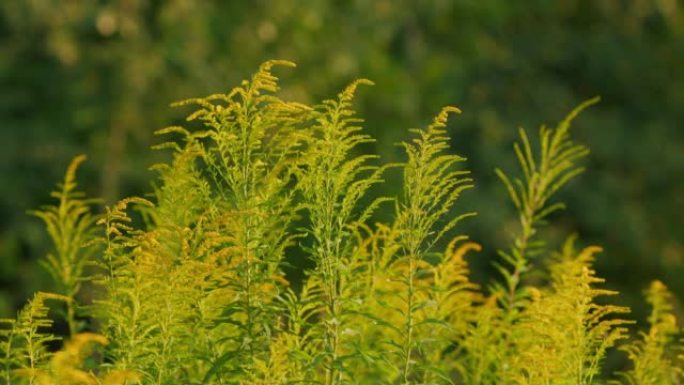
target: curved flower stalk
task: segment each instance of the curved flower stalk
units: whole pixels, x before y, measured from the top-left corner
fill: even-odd
[[[579,105],[553,129],[542,126],[539,132],[539,152],[535,154],[527,134],[522,128],[519,130],[520,142],[514,144],[514,148],[523,176],[512,180],[501,169],[496,169],[497,174],[503,182],[519,215],[520,231],[515,237],[509,251],[498,251],[505,265],[496,265],[504,278],[504,286],[495,285],[495,290],[502,292],[500,298],[509,311],[515,310],[519,303],[518,299],[526,293],[518,291],[522,277],[530,268],[530,260],[544,251],[545,242],[537,237],[539,227],[544,224],[549,215],[565,207],[563,203],[549,203],[554,194],[571,180],[584,171],[583,167],[578,166],[577,162],[589,154],[588,148],[571,140],[569,133],[572,121],[582,110],[598,102],[600,98],[593,98]]]
[[[63,182],[58,185],[58,190],[51,193],[52,197],[58,200],[59,204],[44,207],[40,210],[30,211],[30,214],[42,219],[53,243],[54,251],[46,256],[41,262],[53,279],[57,287],[57,292],[70,299],[65,301],[66,309],[64,317],[67,323],[70,335],[73,336],[80,330],[76,319],[78,307],[76,298],[86,277],[83,272],[88,264],[92,264],[95,251],[96,227],[97,216],[92,213],[91,208],[98,201],[94,199],[86,199],[84,193],[77,191],[76,173],[80,164],[87,159],[83,154],[74,158],[68,166]]]
[[[653,281],[646,292],[646,298],[652,309],[648,322],[650,326],[648,332],[640,332],[638,339],[620,348],[627,353],[633,365],[632,369],[624,373],[620,373],[624,384],[633,385],[674,385],[684,383],[684,356],[677,357],[678,350],[676,338],[681,331],[677,324],[677,319],[673,313],[672,295],[664,284],[659,281]]]

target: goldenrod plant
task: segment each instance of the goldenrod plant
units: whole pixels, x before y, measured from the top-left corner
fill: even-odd
[[[139,383],[139,375],[133,372],[119,371],[109,371],[98,376],[84,368],[86,359],[91,355],[95,346],[103,346],[107,344],[107,339],[101,335],[86,332],[78,334],[64,344],[64,348],[52,355],[46,369],[18,370],[17,374],[29,377],[38,385],[124,385],[128,383]]]
[[[56,294],[39,292],[14,319],[0,320],[0,384],[186,385],[385,384],[390,385],[599,384],[611,379],[629,385],[682,383],[681,327],[674,312],[675,297],[657,280],[646,294],[653,309],[649,328],[631,339],[627,308],[609,304],[618,293],[605,289],[592,264],[601,248],[583,245],[571,234],[563,245],[549,245],[540,229],[562,206],[553,195],[583,170],[580,163],[589,150],[571,139],[570,126],[580,111],[598,100],[585,101],[554,128],[543,127],[535,140],[522,130],[514,151],[522,172],[518,178],[497,170],[518,213],[519,229],[496,265],[503,276],[483,288],[471,281],[467,260],[484,247],[459,232],[459,222],[475,214],[460,206],[460,197],[475,185],[465,158],[452,152],[447,118],[460,112],[456,107],[444,107],[426,128],[410,130],[408,139],[399,145],[406,155],[402,163],[389,163],[359,150],[372,141],[352,106],[359,87],[373,84],[363,78],[348,85],[336,97],[311,106],[281,99],[274,67],[295,65],[285,61],[268,61],[251,78],[230,91],[176,103],[177,107],[193,107],[186,126],[171,126],[156,132],[168,139],[155,148],[171,152],[169,162],[152,166],[157,175],[151,195],[125,198],[96,214],[95,202],[76,191],[76,171],[84,156],[74,158],[55,196],[59,203],[32,213],[44,220],[55,249],[43,262],[56,283]],[[381,197],[374,190],[392,172],[403,173],[401,195]],[[631,365],[613,376],[604,369],[605,356],[619,346]],[[288,268],[301,268],[301,281],[291,283],[284,272]],[[67,332],[58,332],[54,321],[66,323]],[[378,208],[394,215],[381,221]]]
[[[437,224],[453,211],[453,207],[462,192],[473,186],[467,171],[455,169],[457,163],[465,161],[462,157],[448,153],[448,137],[445,130],[448,114],[460,112],[456,107],[445,107],[435,118],[432,124],[425,130],[411,130],[417,137],[410,142],[401,143],[409,159],[403,166],[404,182],[403,197],[397,202],[394,229],[394,239],[389,240],[389,244],[396,243],[396,254],[387,269],[394,288],[385,291],[387,311],[398,316],[397,322],[386,323],[395,333],[388,334],[386,342],[388,353],[396,356],[394,371],[402,384],[422,383],[433,378],[448,378],[448,372],[439,371],[441,358],[434,362],[427,360],[430,351],[439,346],[429,346],[442,339],[447,339],[449,326],[454,325],[446,325],[446,332],[436,335],[428,331],[441,327],[446,320],[430,315],[445,315],[433,295],[443,290],[449,291],[456,289],[450,285],[442,287],[427,283],[432,265],[428,261],[428,256],[435,244],[461,220],[470,214],[451,215],[438,229]],[[437,262],[437,269],[450,263],[451,254]],[[456,268],[452,273],[457,280],[462,271]]]
[[[684,383],[684,376],[682,362],[682,344],[678,346],[677,335],[681,334],[681,330],[673,313],[672,296],[667,287],[660,280],[652,282],[646,293],[646,299],[653,309],[648,319],[649,327],[648,331],[639,333],[638,338],[621,348],[627,353],[634,366],[629,371],[621,373],[624,384],[633,385],[649,385],[654,384],[671,385]]]
[[[355,118],[351,103],[359,85],[371,85],[370,81],[358,80],[341,92],[336,100],[327,100],[311,112],[314,122],[307,139],[307,152],[298,175],[305,212],[311,223],[307,231],[314,240],[309,253],[317,267],[309,274],[310,293],[315,293],[322,305],[314,331],[321,342],[320,357],[314,356],[313,360],[320,360],[325,368],[325,385],[341,384],[345,378],[345,356],[350,354],[350,331],[355,327],[350,324],[352,316],[359,307],[353,305],[359,298],[350,285],[354,285],[355,275],[359,273],[354,256],[355,228],[367,221],[373,211],[384,199],[377,199],[365,208],[359,207],[359,202],[373,185],[382,182],[381,175],[385,168],[367,164],[376,156],[368,155],[353,156],[353,150],[360,145],[373,140],[361,132],[360,119]]]
[[[49,309],[46,303],[47,300],[68,301],[70,298],[55,294],[38,292],[18,314],[16,320],[8,320],[4,322],[7,326],[3,331],[3,378],[9,385],[19,378],[25,378],[30,385],[37,384],[40,376],[40,369],[50,355],[47,344],[60,339],[45,329],[49,329],[53,325],[53,321],[48,316]]]
[[[596,284],[604,283],[601,278],[596,277],[592,264],[596,253],[600,251],[598,247],[590,246],[578,251],[574,248],[574,240],[572,236],[564,245],[561,253],[553,258],[550,268],[551,280],[550,287],[541,289],[532,288],[529,302],[518,324],[513,324],[517,355],[510,361],[513,368],[508,370],[514,377],[514,383],[527,384],[573,384],[582,385],[595,383],[595,378],[600,374],[601,362],[609,348],[613,347],[617,341],[625,337],[627,329],[623,326],[629,322],[619,317],[629,310],[618,306],[600,304],[594,300],[598,297],[618,294],[612,291],[596,288]]]
[[[52,197],[57,199],[59,204],[47,207],[30,213],[42,219],[54,246],[54,251],[42,260],[43,264],[52,277],[57,286],[57,292],[67,297],[65,319],[69,328],[69,335],[74,336],[79,330],[76,317],[78,308],[77,303],[77,297],[83,282],[87,278],[83,273],[88,264],[93,262],[91,258],[95,250],[93,246],[96,235],[94,224],[98,219],[91,211],[91,206],[97,201],[85,198],[85,193],[77,191],[76,172],[80,164],[87,159],[82,155],[74,158],[68,168],[63,182],[58,186],[58,190],[51,193]]]
[[[539,132],[539,150],[536,154],[527,133],[523,128],[519,130],[520,141],[513,145],[523,176],[510,179],[501,169],[496,169],[497,174],[503,182],[515,207],[518,211],[520,228],[514,239],[509,251],[498,251],[504,263],[497,266],[504,278],[503,284],[496,284],[496,290],[501,292],[501,299],[506,309],[510,312],[516,310],[519,300],[525,293],[519,290],[520,283],[524,275],[530,268],[530,260],[536,256],[544,253],[545,240],[537,238],[539,227],[544,224],[547,217],[554,212],[565,208],[563,203],[550,203],[552,196],[568,182],[585,170],[576,163],[590,152],[585,146],[573,143],[569,132],[572,120],[585,108],[598,102],[599,98],[592,98],[574,109],[554,130],[542,125]]]

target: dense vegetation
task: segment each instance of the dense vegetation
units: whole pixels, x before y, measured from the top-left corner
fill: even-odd
[[[619,304],[631,307],[634,319],[645,323],[649,311],[640,294],[657,277],[682,297],[684,282],[684,180],[678,177],[684,168],[684,8],[677,0],[526,0],[425,0],[415,1],[359,0],[198,1],[184,0],[4,0],[0,2],[0,284],[0,318],[11,317],[36,290],[55,290],[37,262],[50,248],[39,221],[24,213],[39,206],[74,154],[87,153],[89,160],[80,167],[79,189],[112,204],[123,197],[144,194],[153,175],[147,167],[164,159],[165,153],[147,151],[156,140],[151,129],[182,121],[184,110],[167,108],[172,100],[218,92],[248,76],[266,58],[284,58],[297,62],[298,70],[285,72],[282,95],[309,105],[328,97],[351,79],[367,77],[377,84],[360,94],[355,105],[366,120],[365,130],[378,141],[363,145],[363,152],[378,154],[387,162],[401,162],[404,154],[393,144],[406,139],[403,127],[423,127],[438,106],[455,104],[464,110],[458,119],[458,140],[451,144],[455,152],[468,155],[468,167],[477,177],[476,189],[462,197],[461,204],[478,212],[478,218],[462,222],[460,229],[487,247],[470,264],[472,280],[483,285],[498,274],[491,266],[498,248],[503,250],[518,220],[493,170],[511,163],[510,144],[516,139],[518,126],[535,127],[540,122],[554,122],[578,102],[601,94],[603,102],[585,112],[576,127],[575,138],[592,146],[585,179],[560,192],[559,198],[568,203],[567,215],[559,216],[543,232],[559,243],[563,235],[578,230],[585,242],[601,244],[606,252],[595,264],[611,289],[620,290]],[[389,172],[379,194],[391,196],[400,195],[401,173]],[[382,205],[377,212],[389,221],[392,205]],[[680,301],[674,311],[682,317]]]
[[[14,319],[2,320],[0,332],[0,383],[7,384],[355,384],[600,384],[605,353],[619,345],[631,362],[629,369],[613,375],[614,381],[625,384],[682,384],[684,341],[672,308],[672,295],[661,281],[654,281],[645,296],[652,309],[647,330],[630,334],[629,308],[609,304],[616,293],[604,288],[592,265],[601,248],[583,245],[570,233],[561,245],[548,244],[539,230],[565,206],[554,198],[557,192],[584,170],[580,164],[589,149],[571,140],[571,121],[597,99],[584,102],[553,128],[543,126],[533,138],[522,128],[513,149],[519,165],[518,173],[496,170],[518,213],[519,223],[495,264],[500,276],[483,289],[469,278],[468,259],[482,247],[457,231],[461,222],[474,214],[460,208],[461,195],[474,186],[474,177],[465,169],[466,159],[451,152],[446,119],[460,110],[445,106],[425,129],[412,129],[399,145],[405,155],[401,163],[384,163],[375,155],[358,155],[356,150],[372,141],[351,105],[358,88],[372,83],[366,79],[353,82],[334,98],[313,106],[282,99],[272,69],[275,65],[292,66],[290,62],[271,60],[230,92],[176,103],[180,107],[193,106],[188,127],[172,126],[156,132],[169,140],[155,147],[172,151],[172,161],[152,167],[159,173],[151,196],[126,198],[97,214],[92,207],[98,204],[77,189],[76,172],[85,157],[75,157],[53,197],[58,202],[32,213],[43,220],[55,247],[42,263],[55,281],[56,293],[38,292]],[[400,174],[401,194],[375,197],[374,192],[392,172]],[[287,269],[306,267],[300,283],[288,278]],[[63,341],[52,328],[55,321],[66,324]],[[393,215],[386,221],[375,213],[388,205]],[[308,262],[289,263],[292,255]]]

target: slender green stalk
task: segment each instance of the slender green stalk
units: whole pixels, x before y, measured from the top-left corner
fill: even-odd
[[[590,152],[585,146],[573,143],[569,136],[570,125],[575,117],[584,109],[598,102],[600,98],[593,98],[579,105],[553,130],[542,126],[539,135],[539,153],[537,158],[532,150],[532,146],[526,132],[522,129],[519,130],[520,142],[513,145],[524,178],[515,178],[513,182],[503,171],[496,169],[496,173],[503,182],[519,214],[520,229],[513,242],[509,252],[498,251],[509,267],[497,265],[505,280],[505,287],[503,296],[504,304],[509,313],[517,307],[518,290],[522,277],[529,269],[529,260],[543,251],[544,243],[535,239],[539,228],[549,215],[565,207],[562,203],[548,204],[549,199],[562,187],[585,170],[575,164]]]
[[[418,137],[411,142],[402,144],[406,151],[408,160],[404,166],[404,193],[403,200],[397,208],[396,224],[400,238],[398,242],[404,254],[408,268],[403,273],[402,281],[405,286],[404,299],[405,306],[401,311],[404,317],[402,341],[400,355],[402,359],[400,371],[402,384],[412,384],[419,376],[414,368],[416,359],[414,355],[425,341],[415,340],[416,328],[415,316],[418,309],[425,306],[425,299],[418,299],[415,284],[417,267],[425,258],[435,244],[462,219],[473,214],[460,215],[449,218],[439,231],[434,231],[436,224],[448,217],[455,203],[463,191],[472,187],[471,179],[466,177],[468,171],[455,171],[452,167],[466,159],[459,156],[446,153],[449,147],[445,129],[449,112],[461,112],[453,107],[445,107],[434,119],[433,123],[425,130],[412,130]]]
[[[94,252],[93,243],[95,239],[95,223],[98,218],[91,213],[91,205],[96,201],[84,198],[84,193],[76,191],[77,185],[75,178],[78,167],[86,158],[82,155],[74,158],[67,169],[63,182],[58,186],[60,190],[52,192],[51,196],[58,199],[58,204],[54,206],[47,206],[42,209],[29,212],[44,221],[54,246],[54,253],[47,256],[42,263],[54,280],[58,288],[58,293],[67,297],[65,319],[69,329],[69,336],[75,336],[78,330],[76,315],[77,302],[76,297],[80,290],[84,278],[84,269],[88,263],[92,263],[92,257]]]
[[[386,167],[380,167],[365,165],[373,156],[351,157],[352,153],[358,145],[373,141],[369,136],[359,133],[361,119],[353,118],[354,112],[351,107],[356,88],[361,84],[373,84],[366,80],[359,80],[350,85],[338,95],[337,100],[327,100],[317,108],[314,115],[316,122],[309,143],[309,153],[300,176],[305,205],[310,213],[311,223],[310,233],[314,242],[311,256],[317,265],[315,276],[323,288],[324,317],[322,321],[324,328],[322,335],[324,351],[325,367],[324,384],[335,385],[343,383],[344,375],[340,358],[344,342],[340,330],[345,327],[349,316],[349,298],[345,298],[347,280],[354,278],[348,276],[352,264],[353,230],[368,218],[382,199],[376,200],[365,209],[356,213],[357,205],[372,185],[381,182],[380,176]]]

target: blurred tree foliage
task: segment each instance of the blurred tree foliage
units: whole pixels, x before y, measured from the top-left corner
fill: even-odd
[[[606,254],[597,267],[613,288],[623,291],[636,309],[645,309],[639,295],[648,281],[659,277],[677,293],[684,293],[684,12],[681,0],[564,0],[560,1],[450,0],[393,1],[389,0],[326,1],[322,0],[237,1],[145,0],[7,0],[0,2],[0,317],[8,314],[34,290],[44,285],[34,259],[45,252],[47,241],[39,222],[24,213],[46,202],[48,193],[72,156],[85,151],[91,159],[80,178],[87,191],[108,201],[148,190],[150,174],[137,171],[154,162],[147,147],[155,142],[151,132],[180,118],[168,105],[171,101],[226,90],[270,57],[297,61],[299,70],[281,74],[287,95],[306,102],[330,96],[355,77],[367,77],[377,83],[359,104],[380,152],[389,161],[396,160],[401,150],[393,144],[406,137],[406,128],[422,125],[444,104],[456,104],[465,111],[452,128],[458,153],[470,155],[469,166],[477,179],[477,189],[465,204],[478,210],[480,217],[469,222],[472,238],[489,245],[503,245],[516,222],[503,189],[493,174],[494,165],[514,164],[508,148],[519,126],[534,128],[544,121],[551,124],[578,102],[598,94],[604,101],[577,120],[576,135],[593,150],[588,171],[564,197],[570,207],[563,228],[549,229],[553,233],[578,231],[586,240],[606,245]],[[480,278],[489,273],[494,246],[473,263]]]

